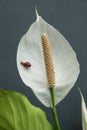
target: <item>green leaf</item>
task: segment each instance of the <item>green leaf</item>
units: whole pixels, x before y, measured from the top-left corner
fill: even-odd
[[[0,90],[0,130],[53,130],[53,128],[51,124],[47,121],[46,114],[39,108],[32,105],[25,96],[17,92],[6,91],[4,90]]]

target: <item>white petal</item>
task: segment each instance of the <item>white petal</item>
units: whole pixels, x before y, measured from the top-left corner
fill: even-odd
[[[48,88],[46,75],[44,62],[42,49],[41,42],[41,37],[40,37],[42,33],[46,33],[48,35],[51,45],[55,69],[56,79],[56,85],[54,89],[55,89],[55,96],[56,104],[60,102],[66,95],[68,93],[75,83],[79,74],[79,65],[75,53],[65,38],[57,30],[47,23],[39,16],[37,16],[37,20],[31,25],[28,31],[22,38],[20,41],[18,48],[17,55],[17,65],[19,72],[20,75],[24,83],[31,88],[39,100],[45,105],[49,107],[51,106],[51,102],[49,89]],[[21,61],[24,62],[28,61],[29,62],[31,63],[31,68],[27,69],[23,67],[20,63]]]
[[[87,111],[85,102],[82,94],[80,90],[79,90],[81,95],[82,103],[82,124],[83,130],[87,130]]]

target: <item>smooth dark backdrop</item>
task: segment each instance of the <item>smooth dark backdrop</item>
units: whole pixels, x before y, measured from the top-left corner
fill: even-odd
[[[28,29],[30,25],[34,22],[36,18],[34,9],[36,4],[37,5],[39,14],[50,24],[52,25],[60,31],[66,38],[70,43],[73,48],[77,54],[78,59],[80,64],[81,72],[80,74],[77,82],[73,88],[63,101],[57,105],[57,109],[62,130],[82,130],[81,121],[81,99],[78,91],[77,88],[79,86],[82,91],[85,99],[86,105],[87,103],[87,0],[0,0],[0,88],[6,89],[9,90],[14,90],[20,92],[24,94],[28,97],[32,104],[39,106],[46,111],[49,120],[53,125],[53,119],[51,113],[51,109],[49,109],[43,106],[36,98],[33,93],[29,88],[24,85],[19,76],[16,65],[16,56],[17,48],[19,41],[22,36]]]

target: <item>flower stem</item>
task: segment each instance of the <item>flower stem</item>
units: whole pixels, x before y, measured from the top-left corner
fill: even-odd
[[[52,110],[54,121],[56,126],[56,130],[61,130],[60,127],[60,126],[57,114],[55,103],[54,91],[54,87],[50,87],[50,91],[52,103]]]

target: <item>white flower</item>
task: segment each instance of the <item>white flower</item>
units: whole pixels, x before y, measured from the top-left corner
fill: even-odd
[[[81,96],[82,102],[82,106],[81,104],[82,108],[82,124],[83,130],[87,130],[87,111],[85,102],[82,94],[80,90],[81,89],[79,89]]]
[[[45,21],[38,15],[36,21],[32,24],[27,32],[21,39],[18,47],[17,54],[17,65],[19,72],[20,75],[23,81],[26,85],[32,89],[36,96],[45,106],[49,107],[51,106],[51,102],[50,93],[47,80],[45,67],[44,62],[42,46],[41,41],[41,35],[42,33],[46,33],[50,41],[50,43],[52,54],[54,64],[55,72],[55,85],[54,89],[55,95],[55,102],[56,104],[60,102],[67,94],[74,85],[78,77],[79,73],[79,64],[77,60],[76,55],[74,51],[68,42],[63,36],[60,32],[50,25]]]

